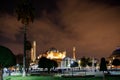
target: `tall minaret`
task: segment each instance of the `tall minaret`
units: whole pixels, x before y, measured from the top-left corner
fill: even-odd
[[[31,52],[31,61],[35,62],[36,58],[36,41],[33,41]]]
[[[74,47],[73,47],[73,59],[76,60],[76,54],[75,56],[76,52],[76,48]]]

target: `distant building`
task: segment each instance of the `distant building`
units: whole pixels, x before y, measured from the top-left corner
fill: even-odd
[[[115,49],[112,53],[109,58],[112,59],[120,59],[120,48],[116,48],[118,49]]]
[[[47,58],[52,59],[62,59],[66,57],[66,51],[61,52],[59,51],[55,48],[51,48],[51,49],[47,51]]]
[[[112,64],[113,60],[116,59],[120,59],[120,47],[119,47],[113,51],[111,55],[107,58],[108,64],[108,65],[111,69],[113,67]]]
[[[58,67],[63,68],[70,68],[70,64],[74,61],[76,61],[76,47],[73,47],[72,51],[73,49],[72,58],[66,57],[66,51],[60,51],[57,49],[53,47],[49,49],[44,53],[40,54],[36,59],[36,42],[34,41],[32,46],[31,53],[31,61],[32,61],[31,65],[33,65],[37,64],[39,60],[41,57],[45,57],[49,59],[51,59],[57,61],[58,65]]]
[[[66,57],[66,51],[60,51],[55,48],[51,48],[47,51],[46,52],[46,53],[41,54],[37,57],[40,58],[42,56],[43,56],[49,59],[62,59]]]
[[[55,48],[50,48],[50,49],[45,52],[47,53],[40,54],[38,57],[38,59],[42,57],[43,56],[49,59],[50,59],[54,60],[58,62],[58,65],[60,65],[60,63],[66,56],[66,51],[60,51]]]
[[[115,59],[120,59],[120,48],[118,48],[114,50],[111,55],[107,58],[109,61],[113,61]]]
[[[72,51],[73,49],[72,58],[68,57],[66,57],[62,59],[60,67],[63,68],[70,68],[70,66],[73,62],[77,61],[78,62],[76,59],[76,47],[73,47]]]
[[[74,59],[69,57],[65,57],[61,62],[61,63],[60,67],[63,68],[70,68],[70,65],[75,61],[77,60]]]

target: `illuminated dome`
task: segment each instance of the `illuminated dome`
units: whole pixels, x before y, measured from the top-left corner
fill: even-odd
[[[108,64],[108,68],[110,68],[110,69],[115,67],[113,66],[111,66],[114,59],[120,59],[120,47],[119,47],[115,49],[110,56],[106,59],[109,63]]]
[[[50,48],[47,52],[52,52],[50,51],[55,52],[59,51],[55,48],[54,47]]]
[[[55,48],[53,48],[53,47],[49,49],[47,53],[47,58],[54,59],[62,59],[66,57],[66,51],[60,52]]]
[[[112,55],[118,57],[119,56],[120,58],[120,48],[118,48],[112,52]]]
[[[43,54],[38,56],[38,59],[43,56],[48,58],[51,59],[62,59],[66,57],[66,51],[60,51],[53,47],[51,48],[50,49],[46,51],[47,52]]]

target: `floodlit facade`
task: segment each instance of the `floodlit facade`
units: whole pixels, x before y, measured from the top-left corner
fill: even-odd
[[[47,58],[52,59],[62,59],[66,57],[66,51],[61,52],[57,51],[56,52],[52,51],[48,51],[50,52],[47,52]]]
[[[66,56],[66,51],[59,51],[55,48],[50,48],[47,52],[43,54],[38,56],[38,58],[42,57],[43,56],[49,59],[60,59],[61,60],[65,58]]]
[[[69,68],[70,68],[70,64],[74,61],[76,61],[76,48],[74,47],[72,48],[73,52],[72,55],[73,53],[72,58],[66,57],[66,51],[60,51],[55,48],[51,47],[53,48],[48,49],[45,53],[41,54],[37,57],[37,60],[36,57],[36,43],[34,40],[33,45],[33,46],[31,50],[31,62],[32,60],[31,65],[37,64],[39,60],[41,57],[45,57],[49,59],[51,59],[57,61],[58,65],[58,67],[62,68],[66,68],[64,67]]]

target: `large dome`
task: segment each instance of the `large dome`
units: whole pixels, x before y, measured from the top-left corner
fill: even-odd
[[[113,51],[112,55],[119,56],[120,56],[120,48],[117,48],[117,49]]]
[[[59,51],[55,48],[53,47],[48,50],[50,53],[51,51],[55,52]]]

